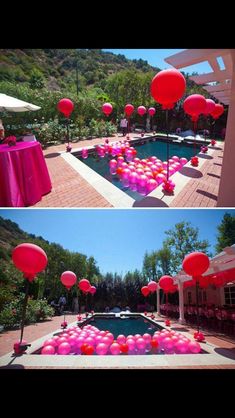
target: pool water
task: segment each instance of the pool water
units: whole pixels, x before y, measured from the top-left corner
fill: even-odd
[[[98,328],[105,331],[108,330],[113,334],[115,339],[121,334],[125,336],[138,334],[142,335],[146,333],[153,335],[155,331],[159,331],[164,328],[150,322],[150,321],[139,316],[115,318],[109,318],[99,317],[91,318],[85,325],[89,324]]]
[[[81,157],[76,157],[78,158],[92,169],[121,190],[128,194],[131,197],[136,200],[142,200],[143,196],[137,192],[133,191],[128,188],[125,188],[117,175],[111,175],[109,169],[109,161],[115,157],[108,156],[101,158],[95,154],[90,155],[86,160]],[[167,143],[163,139],[159,139],[155,141],[141,141],[145,143],[140,143],[132,145],[136,149],[137,153],[136,157],[142,159],[154,156],[165,162],[167,158]],[[174,143],[169,143],[169,158],[175,155],[180,157],[184,157],[190,160],[192,156],[196,155],[199,152],[200,148],[199,144],[194,145],[190,145]]]

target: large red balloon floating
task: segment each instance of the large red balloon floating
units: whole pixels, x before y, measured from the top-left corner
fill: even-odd
[[[93,296],[96,292],[96,287],[95,286],[91,286],[89,290],[89,291]]]
[[[66,271],[62,273],[61,277],[61,281],[64,286],[69,290],[76,282],[77,278],[76,274],[71,271]]]
[[[198,120],[199,115],[204,113],[206,109],[207,103],[205,97],[199,94],[194,94],[189,96],[184,100],[183,106],[185,113],[186,113],[191,116],[192,121],[195,122]]]
[[[149,115],[152,116],[156,113],[156,109],[154,107],[150,107],[148,110]]]
[[[87,279],[83,279],[81,280],[80,280],[78,285],[80,290],[84,291],[82,292],[87,292],[89,291],[91,286],[89,281]]]
[[[219,104],[215,104],[214,110],[211,112],[211,116],[215,119],[217,119],[224,113],[224,109],[223,105]]]
[[[13,262],[18,269],[24,273],[24,277],[31,282],[35,279],[36,274],[42,271],[46,268],[48,261],[47,256],[43,249],[35,244],[28,243],[24,243],[19,245],[13,250],[12,254],[12,258]]]
[[[113,107],[110,103],[104,103],[102,107],[102,110],[105,115],[108,116],[112,113]]]
[[[150,281],[148,284],[148,286],[147,286],[150,291],[151,292],[155,292],[158,288],[158,284],[154,281]]]
[[[208,115],[210,114],[214,111],[215,107],[215,102],[211,99],[206,99],[206,107],[204,111],[204,115]]]
[[[65,117],[69,118],[74,108],[74,104],[73,103],[70,99],[64,98],[59,101],[57,105],[58,110],[63,114],[64,114]]]
[[[12,255],[12,260],[15,265],[18,269],[24,273],[24,277],[28,280],[26,287],[25,297],[23,304],[21,324],[21,331],[20,340],[14,344],[14,350],[15,354],[20,354],[24,352],[29,345],[26,341],[23,341],[23,335],[27,304],[28,298],[29,286],[29,282],[33,281],[37,273],[41,272],[46,268],[48,261],[47,256],[43,249],[35,244],[28,243],[24,243],[19,245],[13,250]]]
[[[127,104],[124,109],[125,113],[128,117],[130,117],[134,111],[134,106],[131,104]]]
[[[155,101],[161,104],[163,109],[172,109],[177,101],[181,99],[181,98],[185,92],[186,88],[186,81],[182,73],[175,69],[166,69],[168,70],[163,70],[156,74],[151,83],[151,87],[150,88],[151,94]]]
[[[168,290],[172,288],[174,284],[173,279],[172,277],[168,275],[165,275],[161,277],[159,281],[159,285],[161,289],[162,289],[166,292],[168,292]]]
[[[184,259],[182,265],[184,271],[189,275],[195,277],[201,276],[208,268],[210,263],[209,258],[207,255],[201,252],[195,252],[188,254]]]
[[[150,291],[148,287],[147,286],[143,286],[141,289],[141,293],[146,297],[149,295]]]
[[[184,259],[182,265],[183,269],[186,273],[187,274],[193,277],[193,278],[196,282],[196,295],[197,317],[197,328],[199,333],[199,315],[198,298],[199,300],[198,293],[198,287],[201,279],[202,286],[205,286],[205,280],[201,277],[203,273],[205,273],[208,268],[209,268],[210,262],[209,257],[205,254],[201,252],[195,252],[188,254]]]
[[[143,116],[146,112],[146,108],[143,106],[139,106],[137,110],[138,114],[141,116]]]

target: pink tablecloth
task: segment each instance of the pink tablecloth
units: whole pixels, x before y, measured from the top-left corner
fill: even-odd
[[[52,187],[51,182],[45,160],[42,151],[40,143],[36,141],[37,142],[23,142],[19,143],[15,146],[10,147],[7,145],[0,145],[0,207],[21,207],[30,206],[41,200],[42,196],[50,192]]]

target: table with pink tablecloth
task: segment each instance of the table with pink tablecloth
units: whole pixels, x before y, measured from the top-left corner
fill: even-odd
[[[40,143],[36,141],[37,142],[19,142],[14,146],[0,145],[0,207],[22,207],[34,205],[36,203],[41,200],[42,196],[50,192],[52,187],[50,178]]]

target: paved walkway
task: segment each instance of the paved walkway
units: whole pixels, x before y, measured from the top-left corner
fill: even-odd
[[[217,203],[221,171],[223,155],[223,144],[221,144],[214,149],[213,158],[205,154],[205,162],[202,167],[200,171],[202,176],[198,178],[192,178],[184,188],[172,202],[169,207],[215,207]]]
[[[41,201],[34,205],[35,208],[40,207],[112,207],[112,205],[102,196],[73,168],[58,153],[65,150],[65,143],[60,145],[48,147],[44,152],[45,157],[51,178],[53,187],[51,193],[43,197]],[[191,179],[188,183],[175,199],[171,202],[170,207],[212,207],[216,206],[219,185],[223,154],[223,145],[221,142],[218,147],[214,151],[213,159],[209,156],[205,155],[205,160],[201,172],[203,177]],[[80,141],[72,144],[73,149],[100,144],[105,141],[101,137],[96,139]],[[123,138],[120,134],[111,138],[109,142],[114,142]],[[130,135],[131,138],[139,135],[135,133]]]

